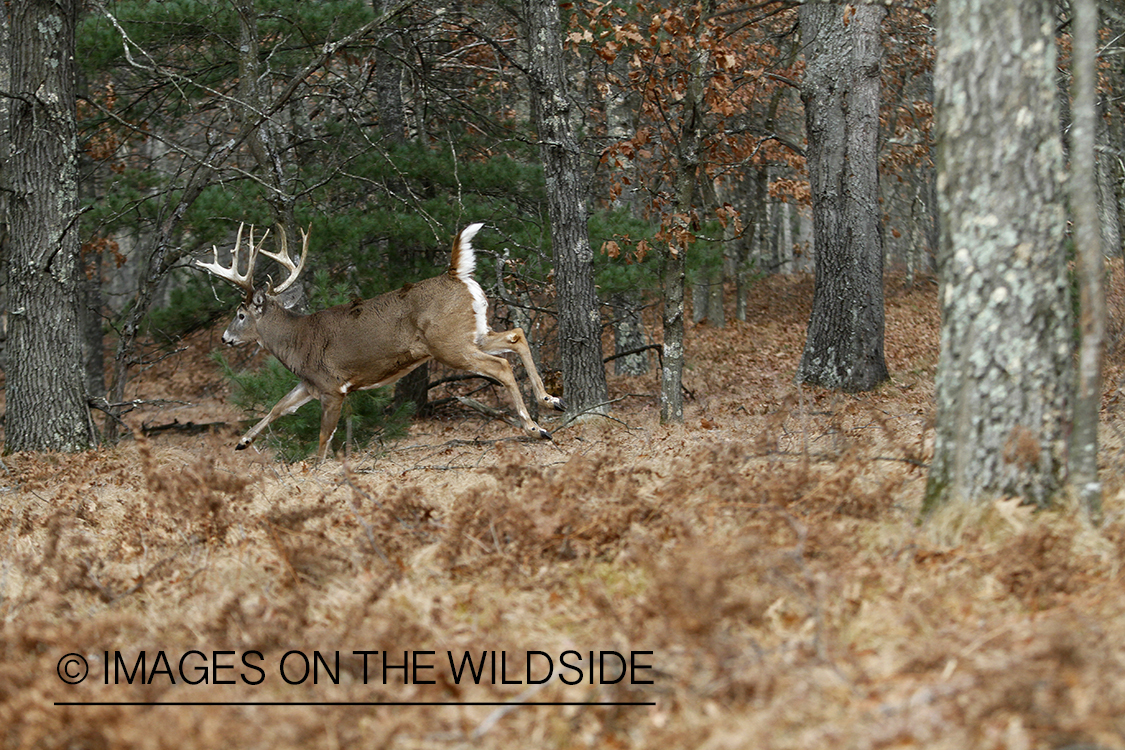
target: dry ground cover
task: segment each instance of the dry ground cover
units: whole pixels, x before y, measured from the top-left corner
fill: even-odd
[[[552,443],[520,441],[511,428],[453,408],[414,423],[407,439],[322,466],[286,465],[253,450],[235,453],[233,435],[169,431],[78,456],[13,455],[0,475],[0,748],[511,748],[1125,748],[1125,457],[1119,396],[1122,350],[1113,353],[1106,391],[1102,464],[1108,490],[1104,527],[1088,529],[1069,511],[1036,513],[1002,498],[967,523],[920,529],[915,522],[929,457],[938,324],[933,283],[910,290],[888,283],[887,354],[894,381],[872,394],[849,396],[793,386],[812,291],[809,278],[774,278],[756,286],[752,320],[720,331],[702,325],[689,330],[686,425],[671,429],[657,424],[654,377],[613,380],[614,418],[561,427]],[[203,355],[216,341],[209,333],[137,380],[137,396],[185,402],[134,416],[149,423],[235,421],[214,366]],[[1115,320],[1121,320],[1120,272],[1114,280]]]

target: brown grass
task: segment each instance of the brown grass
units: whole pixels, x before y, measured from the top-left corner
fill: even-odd
[[[811,295],[810,278],[772,278],[755,287],[751,323],[689,329],[686,424],[663,428],[656,419],[655,376],[613,379],[614,419],[561,428],[552,443],[518,441],[509,427],[451,408],[413,424],[409,437],[380,453],[357,452],[347,464],[286,466],[252,450],[234,453],[231,433],[194,435],[171,432],[80,455],[14,455],[0,483],[0,748],[462,747],[757,748],[1125,748],[1125,458],[1119,402],[1123,349],[1116,345],[1108,367],[1103,454],[1107,524],[1092,530],[1067,510],[1034,514],[1015,500],[999,500],[974,516],[923,529],[915,524],[929,456],[938,333],[935,287],[888,284],[887,358],[894,380],[874,393],[856,396],[793,387]],[[133,384],[137,396],[191,402],[129,415],[134,423],[234,421],[206,349],[214,343],[202,336]],[[600,651],[651,652],[614,684],[588,684]],[[502,684],[545,672],[544,651],[556,665],[568,649],[582,683]],[[448,661],[494,653],[503,674],[456,682]],[[91,676],[70,686],[56,672],[67,653],[86,658]],[[318,680],[289,685],[280,671],[283,656],[290,679],[315,664]],[[1120,268],[1111,293],[1115,332],[1121,330]],[[124,679],[144,654],[146,679]],[[573,705],[471,705],[515,700]],[[621,676],[620,664],[609,657],[607,682]],[[450,704],[373,706],[381,702]],[[652,705],[581,705],[611,701]]]

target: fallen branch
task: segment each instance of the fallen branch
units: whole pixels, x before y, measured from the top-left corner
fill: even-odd
[[[188,435],[221,430],[230,427],[230,423],[224,422],[196,423],[191,421],[183,423],[175,420],[171,423],[152,426],[143,425],[140,432],[144,435],[149,436],[166,432],[179,432]]]
[[[455,396],[456,400],[463,405],[475,410],[489,417],[502,420],[511,425],[518,428],[522,428],[522,425],[514,418],[506,412],[486,405],[474,399],[462,396]]]
[[[624,357],[641,353],[650,350],[656,350],[658,359],[663,367],[662,352],[662,344],[650,344],[631,349],[611,355],[607,357],[603,358],[603,365],[617,359]]]

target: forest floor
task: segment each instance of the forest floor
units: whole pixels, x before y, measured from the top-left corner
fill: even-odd
[[[456,406],[413,422],[406,439],[320,466],[281,463],[265,452],[231,450],[238,433],[169,430],[80,455],[10,455],[0,473],[0,748],[884,748],[1125,748],[1125,426],[1120,399],[1125,363],[1121,266],[1110,284],[1113,344],[1105,388],[1101,465],[1106,489],[1104,526],[1090,529],[1072,509],[1034,513],[1015,498],[1000,498],[963,524],[916,524],[932,442],[933,382],[940,345],[935,283],[887,282],[886,354],[893,381],[870,394],[848,395],[794,386],[813,286],[809,276],[768,278],[755,285],[747,323],[688,326],[685,425],[659,425],[655,375],[612,379],[613,418],[558,427],[552,442],[525,441],[509,426]],[[208,330],[135,379],[131,397],[167,402],[132,416],[137,424],[238,421],[210,353],[219,334]]]

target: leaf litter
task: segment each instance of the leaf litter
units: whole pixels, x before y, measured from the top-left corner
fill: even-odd
[[[685,425],[665,428],[656,419],[656,375],[611,378],[615,418],[566,426],[550,444],[512,439],[512,429],[453,406],[414,422],[404,441],[351,451],[346,462],[284,465],[265,453],[231,451],[233,430],[205,433],[164,432],[84,454],[7,456],[0,508],[0,748],[456,747],[945,748],[1125,748],[1125,452],[1119,401],[1124,355],[1116,334],[1108,357],[1102,455],[1107,523],[1093,530],[1068,510],[1033,513],[1013,498],[1000,498],[951,530],[916,525],[932,438],[932,392],[939,337],[935,284],[888,280],[886,349],[893,380],[870,395],[845,395],[793,386],[812,291],[809,276],[765,278],[752,291],[749,322],[688,329]],[[140,395],[149,387],[170,405],[133,415],[134,427],[178,419],[232,421],[204,334],[132,385]],[[74,686],[59,678],[66,654],[83,656],[91,676]],[[454,678],[467,654],[474,668],[493,656],[503,674]],[[1117,263],[1111,292],[1112,332],[1122,328],[1121,269]],[[600,658],[602,652],[634,653],[639,669]],[[568,705],[502,705],[510,701]]]

